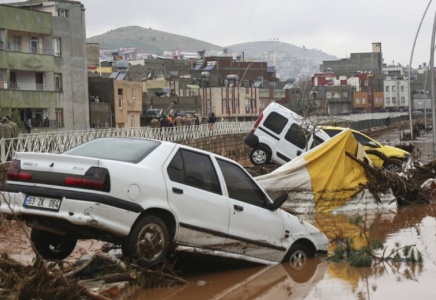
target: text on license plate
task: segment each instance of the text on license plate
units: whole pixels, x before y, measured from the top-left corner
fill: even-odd
[[[27,196],[24,203],[24,206],[27,207],[42,209],[50,210],[59,211],[60,206],[61,204],[61,200],[59,199],[55,199],[43,197],[33,196]]]

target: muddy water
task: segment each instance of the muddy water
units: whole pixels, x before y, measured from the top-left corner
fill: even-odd
[[[387,253],[398,243],[402,246],[409,245],[416,245],[423,255],[424,261],[423,265],[387,262],[376,264],[370,268],[355,268],[343,263],[336,263],[315,259],[310,260],[301,270],[296,270],[287,263],[271,267],[264,266],[238,267],[221,266],[207,262],[194,260],[195,268],[191,265],[181,267],[181,274],[190,284],[173,288],[149,289],[143,291],[135,300],[154,299],[314,299],[423,299],[436,299],[436,204],[401,208],[394,212],[368,213],[365,218],[369,223],[373,223],[376,229],[368,234],[382,240],[388,248]],[[365,242],[360,238],[359,229],[347,223],[350,216],[340,215],[326,215],[305,218],[315,223],[331,237],[345,235],[353,235],[356,244]]]

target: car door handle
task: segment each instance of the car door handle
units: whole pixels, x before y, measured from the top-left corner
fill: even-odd
[[[172,189],[173,193],[178,194],[183,194],[183,190],[178,188],[174,188],[174,186]]]
[[[243,207],[238,205],[234,205],[234,209],[237,211],[243,211]]]

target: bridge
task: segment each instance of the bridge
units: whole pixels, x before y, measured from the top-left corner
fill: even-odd
[[[208,124],[166,128],[152,128],[148,127],[132,128],[116,128],[84,131],[56,132],[45,132],[37,134],[21,134],[18,138],[0,139],[0,164],[8,164],[12,159],[15,152],[61,153],[83,143],[97,138],[108,137],[125,137],[144,138],[175,142],[184,144],[220,154],[238,160],[243,157],[248,158],[248,149],[241,140],[253,127],[254,122],[225,122],[215,123],[212,131]],[[385,119],[390,116],[392,124],[409,118],[406,113],[378,113],[376,114],[364,114],[345,116],[332,116],[316,117],[318,120],[311,120],[315,125],[328,124],[335,124],[359,130],[383,126]]]

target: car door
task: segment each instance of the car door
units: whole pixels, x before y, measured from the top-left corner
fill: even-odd
[[[306,138],[310,139],[310,134],[299,125],[296,123],[289,123],[285,129],[285,133],[280,138],[274,150],[275,155],[286,163],[302,154],[302,153],[306,151]],[[307,145],[310,145],[310,140],[307,140]]]
[[[179,226],[175,236],[175,240],[183,244],[197,246],[203,246],[215,249],[220,249],[225,240],[228,233],[229,217],[230,211],[228,198],[222,194],[221,186],[214,166],[209,155],[191,150],[179,148],[166,167],[165,173],[169,205],[175,214]]]
[[[284,256],[285,249],[282,244],[282,240],[284,237],[284,231],[282,215],[279,210],[272,211],[267,209],[267,205],[270,201],[264,192],[254,181],[248,173],[239,166],[229,161],[217,158],[217,161],[224,178],[230,205],[230,216],[229,235],[222,250],[235,253],[272,261],[277,261]]]

